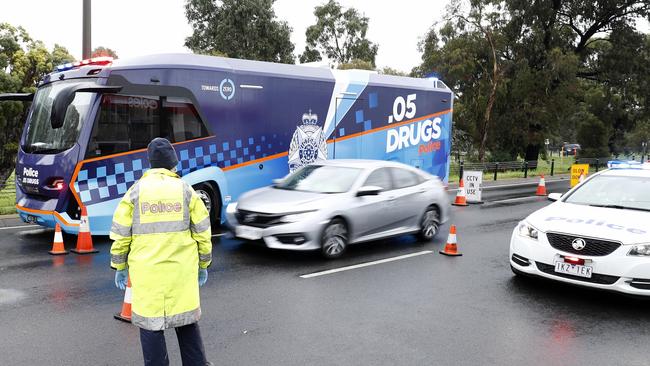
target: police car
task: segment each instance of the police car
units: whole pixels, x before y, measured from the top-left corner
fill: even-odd
[[[514,229],[510,244],[510,262],[512,270],[516,275],[533,275],[576,285],[608,290],[634,295],[650,296],[650,164],[617,161],[608,163],[609,169],[593,175],[563,195],[555,193],[549,195],[552,204],[531,214]]]

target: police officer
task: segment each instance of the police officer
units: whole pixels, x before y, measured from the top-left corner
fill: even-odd
[[[183,366],[207,365],[203,344],[197,322],[201,315],[199,289],[207,280],[207,269],[211,262],[211,231],[209,214],[203,202],[193,189],[174,172],[178,161],[173,146],[165,138],[155,138],[148,146],[148,155],[151,168],[127,192],[119,204],[114,214],[110,237],[114,242],[111,248],[111,267],[117,270],[114,282],[118,288],[125,289],[129,274],[132,286],[132,323],[140,328],[140,336],[145,365],[169,365],[163,329],[175,328],[180,348]]]

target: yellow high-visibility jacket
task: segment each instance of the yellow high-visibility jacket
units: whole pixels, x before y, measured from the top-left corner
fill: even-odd
[[[120,202],[114,214],[110,237],[114,241],[111,248],[111,267],[119,271],[128,267],[132,288],[132,323],[138,327],[150,330],[159,330],[196,323],[201,316],[198,281],[198,270],[209,266],[212,259],[211,231],[209,214],[203,202],[193,189],[170,170],[158,168],[149,170],[127,192]]]

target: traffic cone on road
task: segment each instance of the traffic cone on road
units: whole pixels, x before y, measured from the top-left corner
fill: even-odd
[[[451,225],[450,231],[448,237],[444,250],[439,251],[439,253],[444,255],[451,256],[462,256],[462,254],[458,252],[457,246],[456,227],[455,225]]]
[[[63,240],[61,228],[59,224],[57,223],[55,228],[55,232],[53,241],[52,248],[49,252],[49,254],[54,255],[64,255],[69,253],[66,249],[65,251],[65,246]]]
[[[466,191],[464,185],[463,179],[461,177],[457,193],[455,200],[452,204],[458,206],[468,206],[466,199]]]
[[[538,196],[547,196],[547,193],[545,183],[545,179],[543,173],[540,178],[539,185],[538,183],[536,194]]]
[[[113,316],[115,319],[126,322],[131,322],[132,314],[131,304],[131,300],[132,292],[131,287],[130,276],[127,281],[127,285],[126,289],[122,308],[121,312]]]
[[[78,235],[77,240],[77,244],[76,248],[71,250],[73,252],[77,254],[85,254],[96,253],[99,251],[94,249],[91,234],[90,234],[88,217],[86,208],[82,206],[81,216]]]

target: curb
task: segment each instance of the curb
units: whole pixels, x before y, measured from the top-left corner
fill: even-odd
[[[520,178],[506,179],[495,181],[491,180],[487,181],[483,180],[482,189],[485,190],[491,190],[503,188],[508,188],[518,186],[537,185],[539,182],[539,177],[537,176],[527,178]],[[545,182],[547,183],[566,181],[570,179],[570,174],[563,174],[561,175],[556,175],[552,177],[545,178]],[[452,183],[447,186],[447,190],[454,190],[458,188],[459,183]]]
[[[23,222],[21,218],[16,214],[10,214],[6,215],[0,215],[0,227],[12,227],[16,226],[29,225],[28,223]]]

